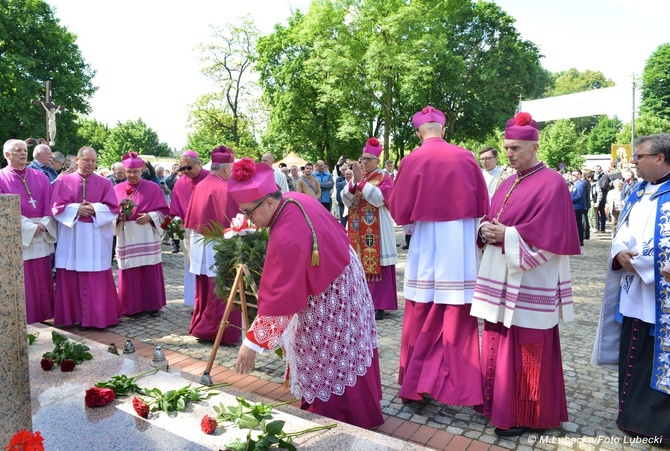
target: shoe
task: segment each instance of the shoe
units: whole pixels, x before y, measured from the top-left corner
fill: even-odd
[[[149,316],[153,318],[159,317],[160,315],[160,311],[158,310],[153,310],[155,311],[150,311]]]
[[[406,250],[410,249],[409,248],[409,245],[405,245],[401,247],[401,249]]]
[[[580,246],[584,246],[584,242],[582,241],[580,241]]]
[[[508,429],[503,429],[495,427],[495,434],[500,437],[516,437],[524,434],[527,430],[527,428],[523,427],[512,427]]]
[[[170,252],[174,254],[176,253],[179,253],[180,252],[179,248],[173,247],[172,251]]]
[[[80,322],[77,327],[78,331],[84,331],[88,330],[88,327],[83,326]]]
[[[385,316],[385,311],[383,310],[375,310],[375,320],[383,320]]]

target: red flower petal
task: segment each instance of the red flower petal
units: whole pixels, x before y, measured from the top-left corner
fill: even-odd
[[[254,160],[250,158],[243,158],[243,159],[233,164],[232,177],[239,181],[245,181],[251,178],[255,174],[256,170],[256,166]]]
[[[149,405],[140,398],[136,397],[134,397],[132,401],[132,404],[134,409],[139,416],[146,419],[149,415],[150,410]]]
[[[115,399],[115,394],[112,389],[96,387],[93,387],[86,391],[85,399],[85,403],[87,407],[99,407],[107,405]]]
[[[71,372],[76,367],[76,363],[72,360],[70,359],[66,359],[64,360],[63,360],[60,366],[62,372]]]
[[[54,365],[54,363],[52,359],[48,358],[43,358],[41,361],[41,366],[44,371],[48,371],[52,369]]]
[[[520,126],[531,125],[532,121],[532,117],[529,113],[525,112],[519,112],[515,117],[515,123]]]
[[[206,415],[202,418],[201,423],[201,427],[202,431],[206,434],[212,434],[216,429],[218,425],[215,418],[208,416],[210,415]]]
[[[126,188],[126,193],[127,195],[131,195],[133,191],[132,188]]]

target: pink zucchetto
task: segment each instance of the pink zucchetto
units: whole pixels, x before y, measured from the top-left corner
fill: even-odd
[[[231,176],[228,180],[228,191],[235,201],[240,204],[247,203],[259,200],[265,196],[276,192],[279,188],[276,183],[273,168],[265,163],[260,163],[256,164],[252,158],[244,158],[239,161],[234,163]]]
[[[383,150],[377,138],[372,137],[368,139],[364,148],[363,149],[363,154],[369,154],[374,156],[378,158],[381,154],[382,150]]]
[[[234,154],[231,149],[227,148],[227,147],[223,145],[212,150],[211,155],[211,160],[212,164],[216,164],[233,163],[235,158]]]
[[[129,152],[122,157],[122,163],[125,168],[128,169],[142,168],[144,165],[144,161],[140,158],[136,152]]]
[[[443,128],[446,122],[445,115],[441,111],[429,105],[420,111],[415,114],[412,119],[413,124],[415,129],[419,129],[421,125],[431,122],[439,123]]]
[[[191,150],[187,150],[182,153],[181,156],[196,158],[199,158],[199,156],[195,151]]]
[[[539,137],[539,128],[538,124],[528,112],[518,112],[514,118],[508,120],[506,124],[504,138],[506,139],[528,141],[538,141]]]

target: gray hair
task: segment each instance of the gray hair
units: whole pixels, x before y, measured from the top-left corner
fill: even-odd
[[[63,164],[65,161],[65,157],[61,152],[55,151],[57,152],[53,152],[52,156],[54,162]]]
[[[419,128],[419,130],[425,133],[436,134],[437,134],[441,133],[442,129],[442,125],[436,122],[427,122],[429,123],[422,124]]]
[[[622,172],[622,175],[624,179],[626,179],[630,177],[633,177],[634,174],[632,170],[628,169],[624,169]]]
[[[33,151],[33,157],[40,155],[44,152],[49,151],[51,151],[50,147],[44,144],[40,144],[36,146]]]
[[[97,151],[93,148],[89,146],[84,146],[79,149],[77,153],[77,158],[81,158],[83,155],[84,151],[89,150],[93,151],[97,158]]]
[[[232,168],[232,163],[221,163],[219,164],[212,164],[211,166],[211,170],[214,171],[219,171],[225,168]]]
[[[123,167],[125,170],[125,168],[121,162],[114,162],[111,167],[112,171],[116,171],[118,167],[119,168]]]
[[[11,152],[16,150],[17,146],[21,146],[26,152],[27,150],[27,146],[25,142],[21,140],[17,139],[11,139],[7,141],[6,141],[3,146],[3,155],[8,162],[9,160],[7,154]]]
[[[653,153],[658,154],[663,154],[666,164],[670,164],[670,134],[666,133],[659,133],[646,136],[641,136],[637,139],[635,143],[635,147],[636,147],[650,140],[650,149]]]
[[[620,179],[616,179],[613,181],[613,185],[616,187],[622,187],[623,185],[623,181]]]

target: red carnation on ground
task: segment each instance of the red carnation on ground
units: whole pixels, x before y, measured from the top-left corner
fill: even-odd
[[[237,162],[233,164],[232,177],[239,181],[245,181],[253,177],[256,171],[256,166],[254,160],[250,158],[244,158]]]
[[[515,123],[520,126],[531,125],[532,121],[532,117],[529,113],[525,112],[519,112],[515,117]]]
[[[127,187],[125,191],[128,196],[130,196],[133,192],[132,188],[129,187],[128,189]]]
[[[213,434],[216,429],[218,425],[216,419],[208,415],[206,415],[202,418],[201,422],[201,426],[202,430],[205,434]]]
[[[116,397],[114,392],[112,389],[106,388],[92,387],[86,391],[85,398],[85,403],[87,407],[99,407],[104,406],[112,402]]]
[[[134,397],[132,401],[132,404],[134,409],[139,416],[146,419],[149,415],[150,410],[149,405],[140,398],[136,397]]]
[[[72,360],[70,359],[66,359],[61,362],[60,368],[62,372],[71,372],[76,367],[76,363]]]
[[[45,371],[49,371],[53,368],[54,364],[54,361],[50,358],[43,358],[40,363],[43,370]]]
[[[4,448],[7,451],[44,451],[44,444],[43,446],[44,439],[39,431],[33,432],[26,430],[22,430],[13,435],[8,446]]]
[[[377,138],[373,137],[371,138],[369,138],[366,143],[367,146],[375,147],[379,147],[380,145],[379,141]]]

